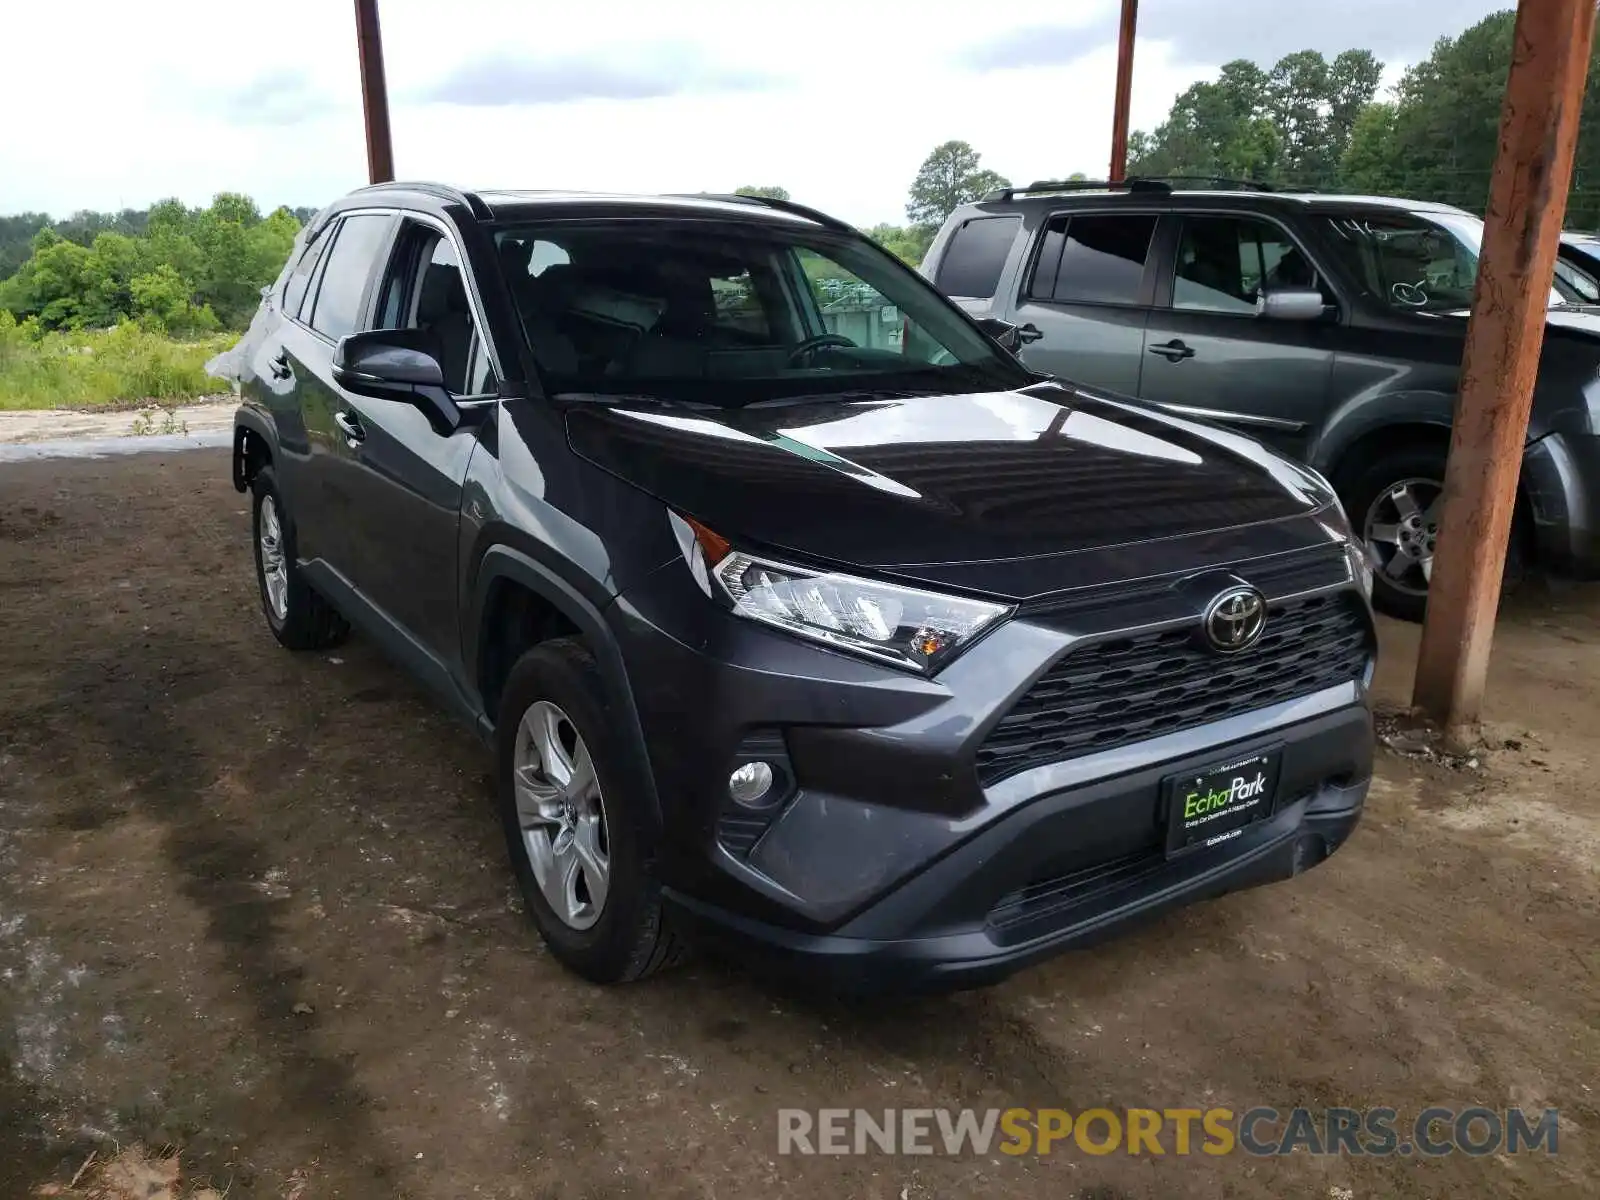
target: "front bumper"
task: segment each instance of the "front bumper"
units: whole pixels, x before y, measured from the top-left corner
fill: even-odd
[[[667,897],[704,938],[738,948],[742,956],[843,990],[938,988],[979,983],[1173,905],[1292,875],[1332,854],[1356,823],[1370,774],[1373,738],[1364,677],[1201,725],[1026,769],[983,786],[973,760],[989,729],[1080,636],[1048,621],[1010,620],[931,680],[831,652],[723,612],[696,590],[687,572],[668,567],[629,592],[609,612],[630,676],[663,811],[662,875]],[[1229,843],[1167,858],[1162,780],[1273,747],[1283,752],[1274,809]],[[784,762],[794,785],[746,837],[729,835],[728,771],[752,743]]]
[[[1555,432],[1529,445],[1525,450],[1521,478],[1523,492],[1527,499],[1539,563],[1553,570],[1581,578],[1600,578],[1600,435]]]
[[[1144,850],[1062,871],[1061,847],[1081,838],[1095,811],[1110,806],[1145,806],[1166,775],[1216,760],[1216,751],[1040,798],[991,826],[892,891],[832,933],[812,934],[774,926],[673,891],[669,896],[700,940],[803,985],[850,993],[933,991],[985,985],[1064,950],[1094,943],[1160,913],[1235,891],[1290,878],[1322,862],[1341,846],[1358,823],[1369,782],[1372,731],[1367,710],[1358,707],[1224,748],[1223,756],[1243,755],[1258,747],[1282,743],[1286,757],[1275,812],[1229,843],[1170,858],[1163,856],[1155,826]]]

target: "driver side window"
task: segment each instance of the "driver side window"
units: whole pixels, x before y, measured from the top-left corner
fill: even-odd
[[[492,394],[498,387],[481,333],[472,315],[463,270],[453,243],[430,225],[408,221],[397,241],[395,253],[386,275],[376,327],[419,330],[428,350],[441,365],[445,387],[454,396]]]

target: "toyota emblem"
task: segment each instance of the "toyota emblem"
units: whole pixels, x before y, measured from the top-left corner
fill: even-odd
[[[1242,585],[1227,589],[1215,596],[1205,609],[1202,619],[1202,632],[1209,647],[1219,653],[1234,653],[1247,649],[1260,639],[1266,623],[1266,603],[1262,594],[1253,587]]]

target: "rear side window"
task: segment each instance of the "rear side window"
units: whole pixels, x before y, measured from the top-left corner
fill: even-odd
[[[318,261],[330,238],[325,234],[305,248],[288,279],[283,293],[282,310],[289,317],[300,318],[300,310]]]
[[[948,295],[970,298],[991,298],[995,293],[1003,266],[1020,225],[1020,216],[975,217],[964,222],[954,231],[939,263],[934,283]]]
[[[1027,292],[1034,298],[1066,302],[1124,304],[1139,304],[1145,267],[1156,224],[1155,215],[1056,217],[1049,223]]]
[[[344,219],[327,254],[328,261],[322,275],[310,321],[311,327],[334,340],[356,331],[360,315],[360,303],[391,223],[391,217],[381,214],[357,214]]]

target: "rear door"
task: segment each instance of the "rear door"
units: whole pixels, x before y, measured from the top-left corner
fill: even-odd
[[[347,497],[348,577],[364,596],[432,656],[449,665],[459,658],[457,539],[463,482],[482,420],[497,402],[498,384],[489,348],[481,338],[457,244],[447,229],[430,218],[407,215],[390,245],[364,328],[402,328],[423,330],[443,371],[445,386],[465,409],[465,418],[453,433],[436,430],[421,410],[406,402],[338,392],[335,419],[341,433],[333,478],[339,495]]]
[[[1149,257],[1158,219],[1152,214],[1074,213],[1053,215],[1045,224],[1021,282],[1013,318],[1027,341],[1019,355],[1030,368],[1095,388],[1136,395],[1139,389],[1147,318],[1156,283]]]
[[[1308,254],[1283,225],[1252,214],[1194,214],[1171,217],[1162,234],[1162,274],[1145,333],[1141,397],[1185,413],[1224,423],[1302,457],[1327,408],[1334,359],[1341,332],[1338,301]],[[1325,308],[1320,320],[1273,320],[1256,314],[1261,293],[1270,290],[1322,290]]]
[[[350,537],[356,498],[341,465],[347,457],[347,435],[338,423],[343,404],[342,392],[332,379],[332,355],[339,339],[363,326],[373,289],[373,277],[398,219],[388,212],[359,212],[346,215],[324,235],[327,245],[300,308],[299,345],[290,352],[309,451],[305,471],[313,511],[294,515],[303,558],[318,558],[348,580],[352,578],[356,546]]]

